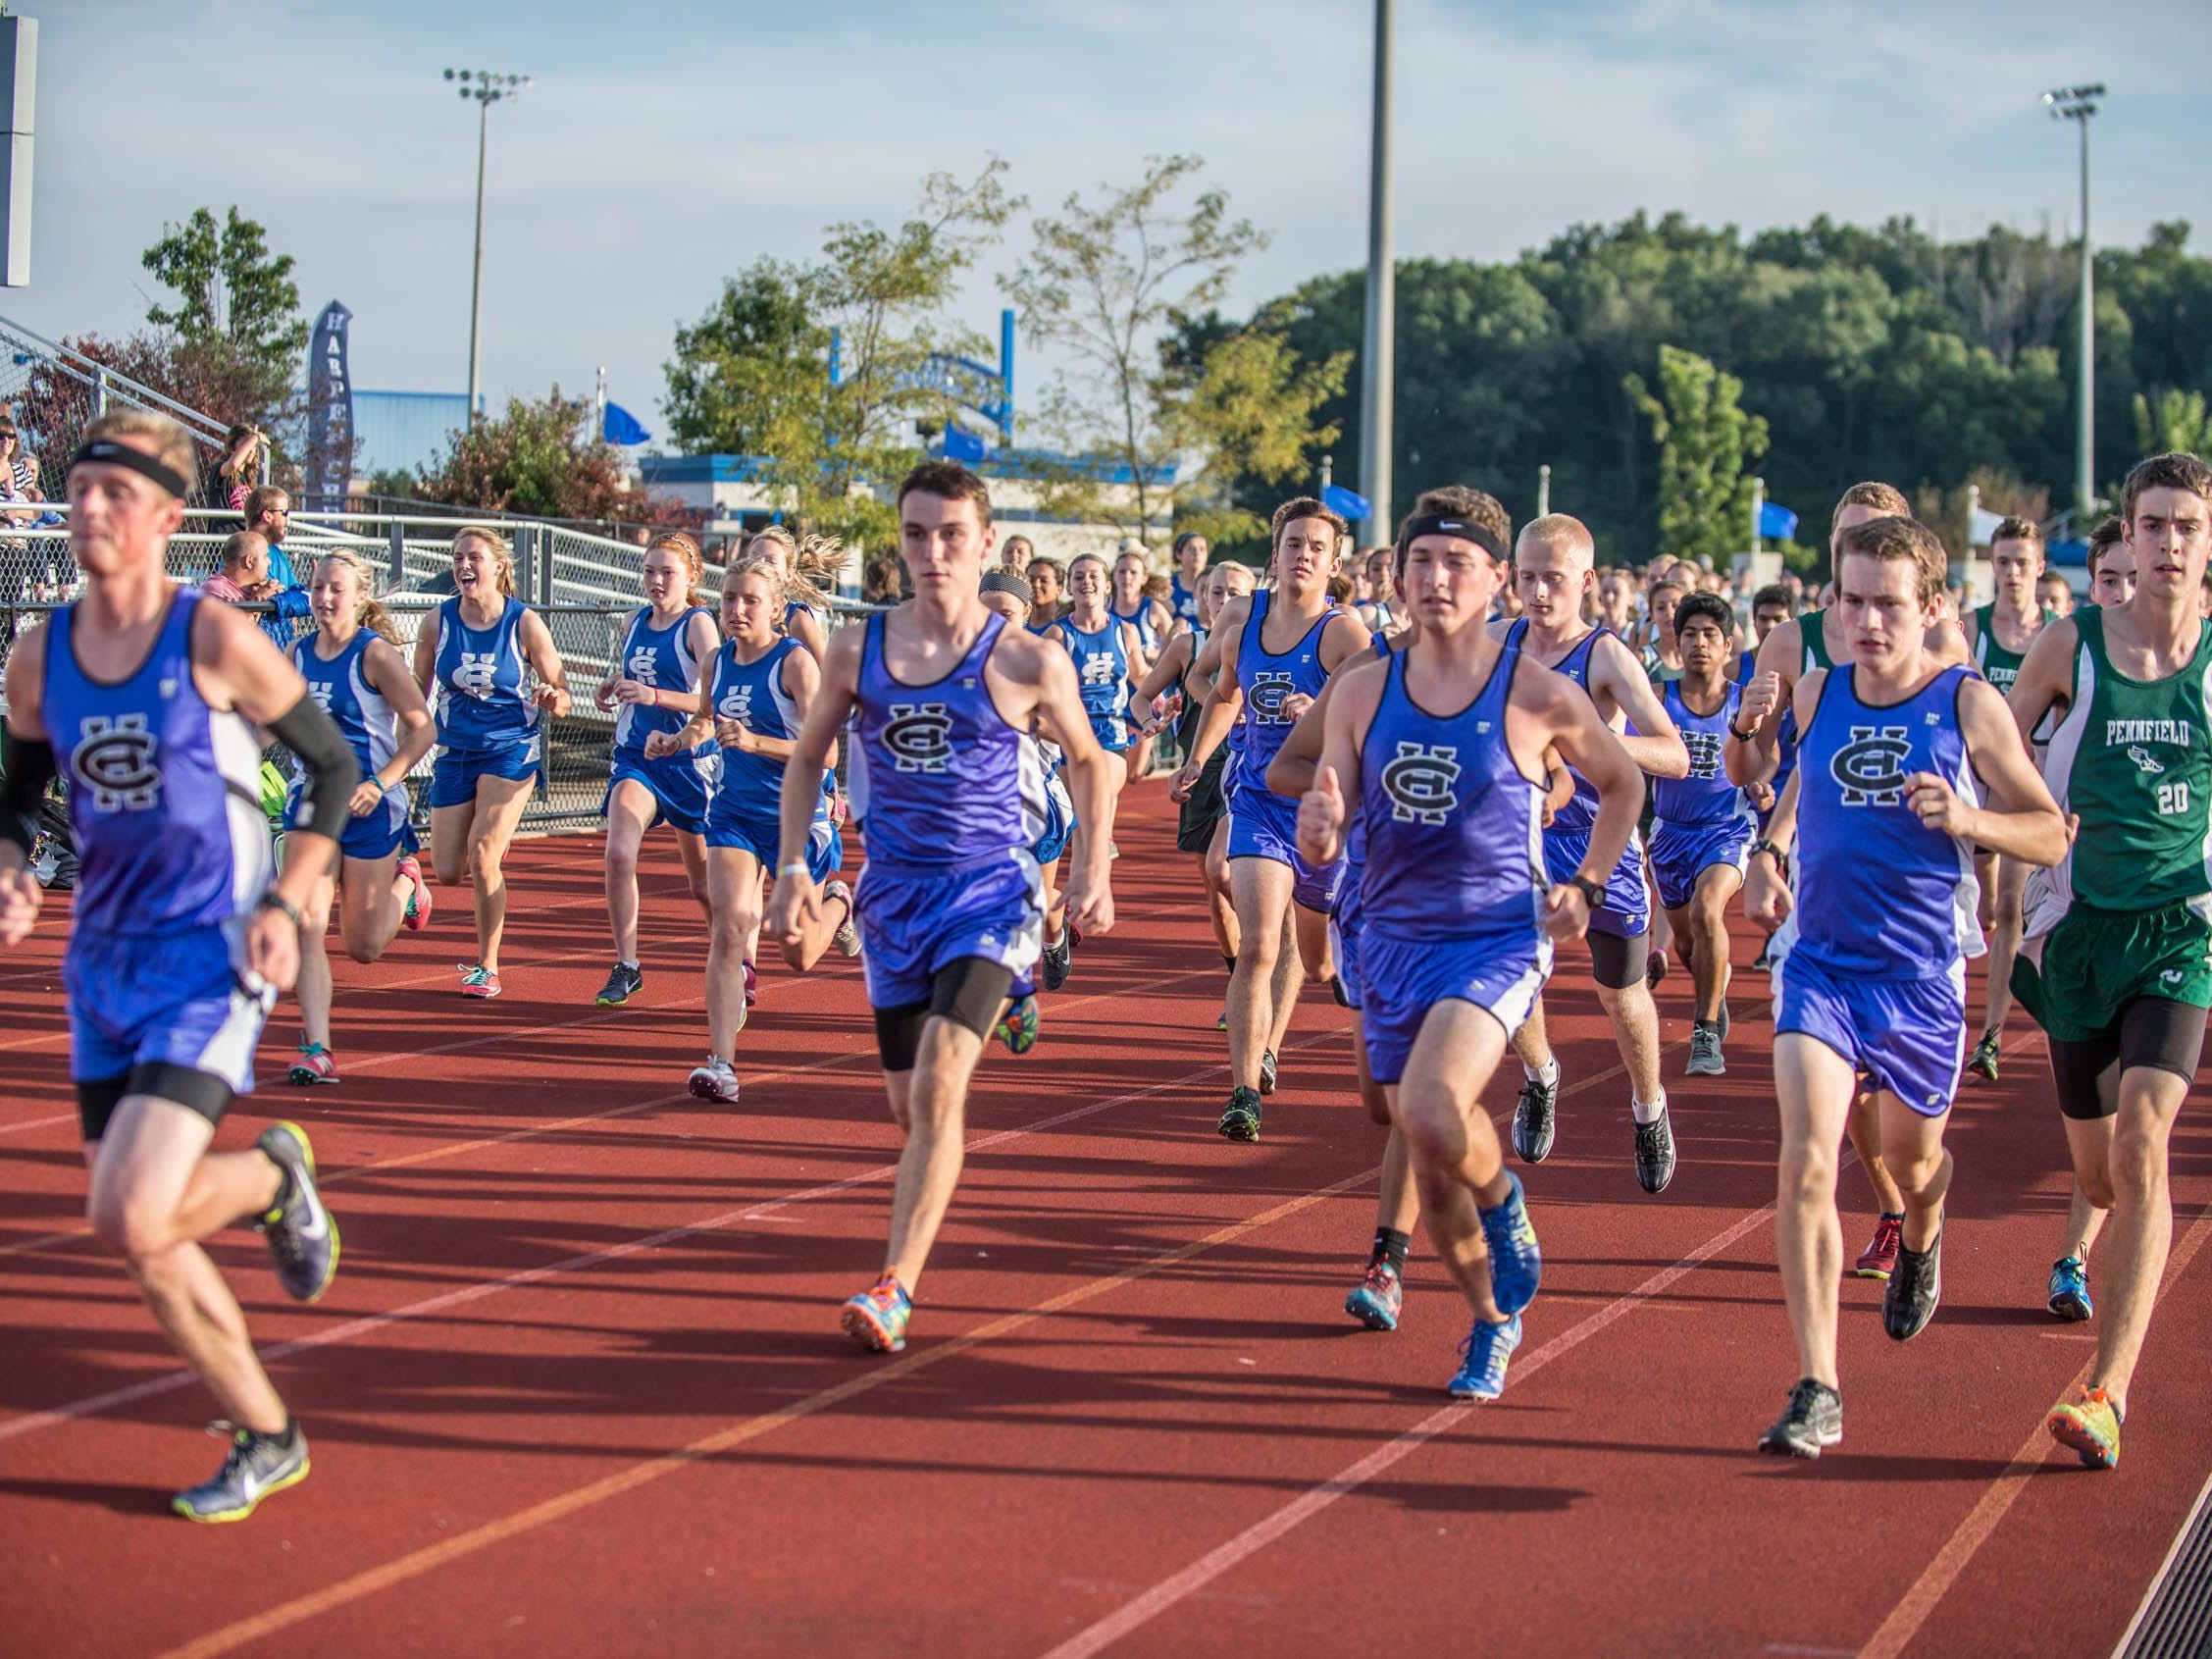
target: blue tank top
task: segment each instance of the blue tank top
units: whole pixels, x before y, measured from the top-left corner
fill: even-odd
[[[1129,623],[1136,629],[1140,647],[1148,658],[1157,655],[1160,644],[1157,626],[1155,622],[1152,602],[1148,599],[1141,599],[1135,611],[1126,613],[1113,610],[1109,602],[1108,614],[1116,620]]]
[[[1574,787],[1572,797],[1555,812],[1552,830],[1559,833],[1587,833],[1595,824],[1598,806],[1598,792],[1578,771],[1569,768]],[[1587,696],[1590,654],[1599,639],[1612,636],[1611,630],[1600,626],[1584,636],[1553,669],[1575,683]],[[1506,635],[1504,643],[1513,649],[1522,649],[1527,629],[1526,618],[1517,619]]]
[[[1006,623],[993,612],[965,656],[935,682],[910,686],[893,677],[884,658],[884,614],[867,620],[858,678],[859,739],[872,790],[865,836],[870,860],[927,869],[960,868],[1031,847],[1027,813],[1043,813],[1043,799],[1025,800],[1023,790],[1034,779],[1023,763],[1023,735],[1001,715],[990,694],[984,667]]]
[[[692,607],[666,628],[652,627],[650,609],[641,609],[631,620],[617,665],[620,676],[659,690],[688,694],[698,689],[701,678],[688,640],[692,618],[706,613],[702,607]],[[679,732],[691,717],[677,709],[625,703],[618,707],[614,731],[613,759],[643,764],[644,740],[653,732]]]
[[[1329,677],[1320,657],[1320,638],[1336,611],[1326,608],[1293,646],[1281,653],[1268,652],[1263,644],[1263,623],[1273,596],[1272,590],[1259,590],[1252,596],[1252,606],[1239,640],[1237,678],[1243,701],[1233,733],[1236,752],[1233,787],[1265,792],[1265,774],[1297,719],[1283,711],[1283,704],[1294,696],[1317,697]]]
[[[1053,625],[1055,636],[1066,648],[1076,667],[1083,708],[1109,747],[1120,748],[1127,742],[1126,719],[1132,699],[1129,678],[1131,663],[1121,625],[1123,619],[1110,617],[1106,624],[1095,631],[1085,631],[1065,617]]]
[[[1855,696],[1853,664],[1829,669],[1816,710],[1800,741],[1796,909],[1788,925],[1790,950],[1836,973],[1889,980],[1938,978],[1983,948],[1976,914],[1979,893],[1970,842],[1927,829],[1904,802],[1904,779],[1916,771],[1942,776],[1969,803],[1980,799],[1957,712],[1960,689],[1973,670],[1957,665],[1944,669],[1914,697],[1891,706],[1870,706]]]
[[[779,630],[787,636],[795,637],[793,625],[798,616],[812,614],[811,607],[798,600],[787,600]]]
[[[1727,731],[1740,706],[1741,687],[1732,681],[1725,684],[1722,705],[1716,713],[1703,716],[1692,711],[1680,694],[1679,681],[1670,681],[1662,689],[1662,702],[1683,740],[1690,760],[1688,775],[1683,779],[1654,778],[1650,786],[1656,819],[1674,825],[1708,825],[1753,816],[1740,789],[1727,780],[1724,765]]]
[[[1345,863],[1345,878],[1338,887],[1339,897],[1353,895],[1360,881],[1365,855],[1364,815],[1355,812],[1347,825],[1343,853]],[[1381,634],[1369,637],[1372,652],[1378,658],[1389,658],[1395,651],[1403,652],[1404,645],[1393,648]]]
[[[1545,789],[1519,773],[1506,739],[1506,710],[1520,652],[1504,648],[1487,681],[1469,705],[1448,716],[1432,713],[1415,702],[1406,684],[1408,652],[1391,659],[1379,704],[1363,743],[1360,818],[1363,843],[1361,900],[1365,930],[1383,937],[1425,942],[1484,937],[1517,928],[1535,936],[1544,891],[1541,811]]]
[[[389,761],[396,750],[396,714],[388,700],[369,682],[365,672],[365,653],[377,635],[368,628],[360,628],[335,658],[324,659],[317,650],[318,634],[311,634],[291,647],[289,655],[305,681],[309,695],[337,727],[351,748],[363,782]],[[386,800],[396,802],[403,816],[409,800],[404,782],[386,793]],[[301,783],[296,777],[292,792],[296,798]]]
[[[799,711],[782,683],[784,666],[789,653],[804,648],[797,640],[783,636],[752,664],[738,661],[736,642],[726,642],[710,660],[709,696],[714,718],[738,722],[760,737],[794,739],[800,728]],[[721,771],[713,793],[716,810],[772,817],[779,813],[787,763],[783,759],[717,747]],[[826,814],[833,774],[824,769],[822,799],[816,817]]]
[[[433,682],[437,691],[437,738],[445,749],[461,752],[492,751],[527,744],[536,738],[539,706],[523,695],[525,667],[519,644],[519,624],[526,610],[522,600],[509,596],[498,619],[488,629],[478,630],[462,620],[459,597],[448,598],[438,607],[438,637]]]
[[[1747,687],[1755,676],[1756,668],[1756,650],[1747,650],[1739,653],[1739,662],[1732,682],[1739,687]]]
[[[179,589],[141,665],[119,684],[99,683],[82,672],[74,649],[75,603],[53,612],[46,643],[41,713],[60,767],[68,777],[71,817],[80,869],[73,907],[76,932],[141,936],[218,924],[252,907],[273,876],[271,835],[260,798],[260,744],[252,725],[237,713],[210,709],[193,681],[189,636],[200,594]]]
[[[1193,628],[1197,628],[1199,617],[1199,607],[1198,596],[1195,591],[1185,587],[1179,571],[1170,575],[1171,591],[1170,603],[1172,614]]]

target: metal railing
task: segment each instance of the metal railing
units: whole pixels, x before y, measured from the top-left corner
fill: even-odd
[[[85,424],[115,406],[136,407],[164,414],[181,426],[192,440],[200,473],[206,477],[226,452],[227,429],[221,423],[122,373],[9,319],[0,316],[0,402],[12,407],[26,453],[41,458],[41,491],[50,497],[63,494],[61,478],[44,470],[57,467],[77,448]]]

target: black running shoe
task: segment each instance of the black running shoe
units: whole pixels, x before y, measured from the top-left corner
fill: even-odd
[[[596,995],[595,1002],[602,1007],[620,1007],[643,988],[643,976],[640,967],[618,961],[612,969],[605,984]]]
[[[1938,1307],[1941,1293],[1940,1232],[1925,1253],[1900,1245],[1897,1264],[1886,1284],[1882,1304],[1882,1323],[1888,1335],[1899,1342],[1909,1340],[1927,1326]]]
[[[292,1122],[281,1121],[265,1129],[254,1144],[277,1165],[283,1178],[275,1205],[255,1222],[268,1241],[282,1287],[296,1300],[312,1303],[321,1297],[334,1276],[340,1253],[338,1226],[320,1199],[311,1148],[305,1132]]]
[[[1259,1094],[1269,1095],[1275,1092],[1277,1085],[1277,1058],[1275,1052],[1271,1049],[1263,1051],[1260,1071]]]
[[[221,1471],[211,1480],[177,1495],[171,1504],[175,1513],[197,1523],[238,1522],[249,1516],[262,1498],[303,1480],[310,1471],[307,1443],[295,1421],[283,1435],[268,1435],[221,1422],[210,1426],[210,1433],[231,1438],[231,1448]]]
[[[1835,1389],[1808,1377],[1793,1386],[1785,1413],[1762,1434],[1757,1444],[1761,1452],[1804,1459],[1817,1459],[1824,1448],[1839,1443],[1843,1433],[1840,1395]]]
[[[1658,1194],[1668,1186],[1675,1169],[1676,1154],[1671,1127],[1671,1111],[1663,1107],[1659,1116],[1651,1123],[1634,1123],[1635,1162],[1638,1182],[1647,1193]]]
[[[1513,1123],[1513,1140],[1516,1153],[1522,1161],[1531,1165],[1540,1163],[1549,1155],[1555,1140],[1558,1082],[1556,1078],[1550,1085],[1532,1077],[1525,1080],[1519,1093]]]
[[[1332,999],[1338,1006],[1347,1009],[1351,1007],[1348,995],[1343,985],[1340,975],[1333,975],[1328,978],[1327,983]]]
[[[1048,992],[1057,992],[1064,986],[1069,976],[1071,965],[1071,947],[1067,936],[1064,932],[1061,939],[1056,945],[1047,945],[1042,952],[1040,966],[1041,987]]]
[[[1241,1142],[1251,1143],[1259,1141],[1261,1111],[1260,1094],[1250,1089],[1239,1087],[1233,1090],[1228,1103],[1217,1123],[1217,1132],[1225,1138]]]

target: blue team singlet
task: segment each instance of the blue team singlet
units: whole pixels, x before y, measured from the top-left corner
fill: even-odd
[[[786,635],[749,665],[738,660],[735,642],[726,642],[711,659],[710,700],[715,719],[739,722],[760,737],[796,739],[800,724],[797,707],[783,684],[783,668],[789,653],[805,648]],[[712,815],[718,819],[733,814],[773,819],[779,816],[786,763],[783,759],[722,748],[719,778],[713,793]],[[827,802],[831,774],[825,769],[823,794]]]
[[[1552,832],[1585,834],[1595,825],[1598,803],[1597,791],[1580,773],[1569,767],[1574,784],[1573,796],[1555,812]],[[1589,696],[1588,676],[1590,655],[1599,638],[1612,637],[1610,630],[1599,626],[1583,637],[1552,669],[1574,682]],[[1514,622],[1502,642],[1510,648],[1524,650],[1527,622],[1523,617]]]
[[[693,657],[688,636],[693,616],[707,614],[702,607],[691,607],[665,629],[652,626],[650,608],[639,610],[630,623],[616,666],[620,676],[658,690],[689,694],[699,686],[699,669]],[[691,717],[676,709],[629,703],[620,705],[615,721],[612,759],[643,766],[645,739],[654,732],[678,733]]]
[[[988,687],[984,667],[1006,623],[993,612],[965,655],[936,681],[910,686],[893,677],[885,660],[884,614],[867,619],[858,683],[858,737],[872,784],[866,833],[869,860],[922,868],[946,868],[1027,851],[1032,841],[1027,813],[1044,811],[1043,799],[1024,801],[1024,785],[1037,781],[1023,761],[1023,736],[999,713]]]
[[[1263,645],[1263,626],[1274,593],[1265,589],[1254,592],[1250,612],[1238,642],[1237,679],[1243,701],[1233,733],[1236,752],[1232,774],[1224,779],[1225,790],[1266,793],[1265,774],[1296,721],[1282,710],[1284,703],[1294,696],[1317,697],[1329,677],[1320,655],[1321,635],[1337,611],[1326,607],[1295,644],[1281,653],[1269,652]]]
[[[1740,705],[1741,686],[1728,681],[1720,709],[1709,716],[1693,712],[1680,695],[1679,681],[1670,681],[1661,688],[1661,702],[1680,734],[1689,757],[1689,774],[1681,779],[1654,778],[1650,785],[1655,817],[1671,825],[1710,824],[1748,816],[1741,790],[1727,780],[1723,763],[1728,727],[1735,719]]]
[[[354,754],[360,779],[366,781],[386,764],[396,752],[397,717],[390,703],[370,684],[365,671],[365,652],[378,636],[366,627],[359,629],[335,657],[324,659],[318,651],[319,632],[294,643],[289,653],[315,701],[337,727]],[[407,820],[411,796],[404,780],[386,792],[381,804],[364,819],[352,820],[342,841],[349,856],[382,855],[381,840],[396,838]],[[286,823],[296,811],[304,779],[295,771]]]
[[[118,684],[96,682],[79,667],[74,648],[76,604],[54,611],[47,636],[41,711],[59,765],[69,778],[71,815],[80,870],[73,907],[76,934],[147,935],[213,926],[251,909],[271,877],[271,837],[260,800],[260,746],[253,727],[239,713],[210,709],[193,681],[189,636],[200,594],[178,589],[142,664]]]
[[[1962,685],[1974,672],[1961,664],[1942,670],[1913,697],[1891,706],[1867,705],[1856,696],[1853,664],[1830,669],[1798,749],[1797,908],[1787,925],[1789,952],[1841,975],[1887,980],[1937,980],[1983,946],[1975,913],[1979,895],[1971,843],[1928,829],[1904,803],[1905,778],[1914,772],[1944,777],[1965,801],[1980,799],[1956,708]]]
[[[1171,590],[1170,606],[1173,615],[1194,629],[1199,625],[1199,605],[1197,592],[1185,587],[1179,571],[1170,575]]]
[[[1130,673],[1131,661],[1121,624],[1125,619],[1109,615],[1108,621],[1096,631],[1080,629],[1071,618],[1062,618],[1051,626],[1074,662],[1083,705],[1101,747],[1116,752],[1128,749],[1132,741],[1127,718],[1131,700]]]
[[[464,752],[509,749],[529,744],[537,734],[538,706],[524,696],[525,667],[517,634],[526,608],[520,600],[509,596],[497,620],[482,631],[463,621],[459,597],[446,598],[438,609],[438,637],[432,684],[437,689],[437,739],[445,750]]]
[[[1127,613],[1116,611],[1108,604],[1108,615],[1116,621],[1129,623],[1136,629],[1140,647],[1148,658],[1157,655],[1160,644],[1157,627],[1155,621],[1152,601],[1148,598],[1141,598],[1135,611]]]

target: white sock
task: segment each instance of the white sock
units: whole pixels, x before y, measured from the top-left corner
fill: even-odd
[[[1661,1089],[1658,1101],[1648,1104],[1632,1099],[1631,1108],[1634,1121],[1639,1124],[1647,1124],[1658,1120],[1666,1113],[1667,1101],[1665,1090]]]
[[[1529,1069],[1523,1061],[1524,1074],[1529,1081],[1538,1083],[1547,1088],[1556,1088],[1560,1078],[1560,1071],[1556,1056],[1548,1060],[1541,1071]]]

